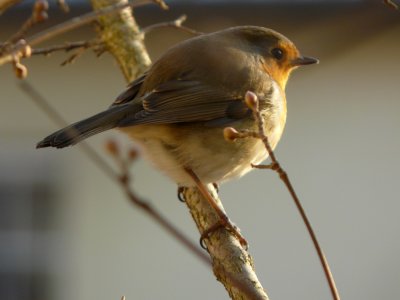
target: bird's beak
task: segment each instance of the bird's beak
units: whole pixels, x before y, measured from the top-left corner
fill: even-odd
[[[297,66],[313,64],[319,63],[319,60],[315,58],[309,57],[301,56],[292,60],[292,62],[291,62],[293,66]]]

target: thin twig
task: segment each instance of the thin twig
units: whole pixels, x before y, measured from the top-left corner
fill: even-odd
[[[60,127],[66,127],[68,124],[63,118],[49,103],[28,81],[21,81],[19,84],[20,87],[26,94],[55,124]],[[83,140],[80,144],[82,150],[109,178],[115,181],[119,181],[117,179],[118,175],[114,171],[101,157],[98,153],[85,142]],[[74,132],[70,132],[71,136],[75,136],[78,135]]]
[[[130,184],[132,180],[130,173],[131,166],[138,156],[136,149],[130,149],[127,156],[123,157],[120,149],[116,142],[110,140],[106,145],[109,154],[113,157],[120,169],[120,174],[118,178],[119,183],[125,192],[128,198],[134,205],[139,207],[152,217],[157,220],[158,224],[173,236],[201,259],[208,264],[210,264],[210,259],[195,245],[191,242],[169,222],[164,218],[160,218],[160,216],[150,204],[137,196],[130,187]]]
[[[182,25],[185,20],[186,22],[187,16],[183,15],[181,16],[175,20],[167,22],[163,22],[151,25],[146,27],[141,30],[142,33],[147,34],[152,31],[156,29],[162,28],[169,27],[185,31],[193,35],[199,35],[203,34],[203,33]]]
[[[391,8],[391,9],[398,10],[399,10],[399,6],[397,4],[390,0],[383,0],[382,2],[387,6]]]
[[[194,254],[202,261],[208,265],[210,265],[210,259],[200,250],[198,246],[187,238],[152,206],[135,195],[129,185],[129,175],[127,168],[123,168],[123,174],[119,175],[110,167],[94,149],[84,142],[80,142],[81,149],[92,161],[96,165],[112,180],[121,186],[132,203],[144,211],[155,221],[179,242]],[[26,81],[20,82],[20,87],[35,104],[54,122],[63,128],[67,124],[61,116],[37,90],[30,84]],[[76,134],[72,131],[71,135],[76,136]]]
[[[104,43],[98,39],[94,39],[89,41],[82,41],[67,43],[59,45],[52,46],[44,48],[38,48],[32,49],[32,55],[48,55],[54,52],[60,51],[64,51],[68,52],[73,50],[77,51],[70,56],[61,63],[61,66],[64,66],[73,62],[79,57],[87,50],[90,48],[94,51],[98,58],[104,51]]]
[[[254,263],[252,257],[244,247],[240,244],[238,239],[228,230],[217,230],[205,240],[212,262],[213,270],[216,277],[225,287],[232,299],[242,299],[267,300],[269,299],[260,282],[255,271]],[[183,190],[184,198],[186,203],[200,233],[202,233],[219,222],[220,218],[216,212],[197,187],[190,187]],[[209,185],[207,188],[214,201],[223,209],[222,204],[213,186]]]
[[[8,9],[22,1],[23,0],[0,0],[0,15],[2,14]]]
[[[14,69],[16,63],[20,63],[20,57],[30,57],[30,47],[23,38],[30,28],[31,29],[36,24],[44,21],[48,19],[47,11],[49,7],[47,0],[37,0],[33,5],[31,14],[28,18],[14,34],[6,41],[0,45],[0,59],[2,54],[13,52],[12,48],[18,48],[20,52],[12,57],[12,62],[14,65]],[[29,51],[29,55],[25,55],[28,53]],[[24,73],[27,74],[27,71]]]
[[[80,41],[62,44],[60,45],[56,45],[44,48],[36,48],[32,49],[32,55],[48,55],[54,52],[59,51],[66,51],[66,52],[79,48],[83,48],[87,49],[96,46],[102,45],[102,42],[96,39],[92,40],[86,41]]]
[[[32,11],[32,12],[28,19],[24,22],[20,28],[20,29],[5,43],[10,45],[14,44],[22,38],[24,37],[24,36],[28,31],[30,29],[35,25],[44,21],[48,19],[47,11],[49,7],[48,2],[45,0],[35,0],[37,1],[33,4]]]
[[[115,13],[125,8],[130,7],[132,8],[144,5],[153,2],[160,4],[160,0],[136,0],[135,2],[131,2],[127,3],[112,5],[105,8],[90,12],[80,16],[71,19],[62,23],[56,25],[38,33],[26,39],[26,41],[30,46],[34,46],[52,38],[59,35],[80,27],[89,23],[95,20],[99,17]],[[16,56],[20,56],[21,46],[16,45],[7,53],[0,57],[0,65],[10,62],[14,60]]]
[[[144,5],[156,1],[154,0],[135,0],[137,1],[127,3],[112,5],[105,8],[87,13],[78,17],[73,18],[60,24],[56,25],[33,36],[27,39],[28,44],[32,46],[43,42],[54,37],[85,25],[95,20],[99,17],[115,13],[125,8],[130,7],[132,8]]]
[[[64,13],[68,13],[70,10],[69,6],[65,0],[57,0],[57,3],[58,5]]]
[[[156,4],[160,6],[163,10],[168,10],[169,8],[167,4],[166,4],[164,0],[153,0]]]
[[[247,92],[245,98],[246,103],[253,112],[255,122],[258,128],[258,132],[244,131],[239,132],[232,128],[226,128],[224,131],[224,136],[229,140],[233,140],[236,138],[257,137],[261,139],[268,153],[272,163],[268,165],[251,165],[255,168],[266,169],[271,169],[277,172],[284,183],[293,199],[307,229],[316,250],[322,266],[334,300],[341,300],[332,274],[327,260],[319,243],[310,222],[290,181],[286,172],[282,168],[277,160],[275,155],[271,147],[267,136],[265,132],[265,122],[259,109],[259,101],[257,95],[251,92]]]
[[[85,48],[78,48],[75,52],[62,62],[61,63],[60,65],[62,66],[66,66],[66,65],[74,63],[86,50]]]

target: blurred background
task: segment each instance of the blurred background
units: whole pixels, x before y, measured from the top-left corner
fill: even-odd
[[[141,26],[172,20],[185,13],[188,17],[186,25],[200,31],[208,32],[232,26],[250,24],[272,28],[288,36],[305,55],[319,57],[321,64],[302,68],[294,73],[287,87],[288,119],[284,135],[276,150],[277,157],[288,173],[301,199],[328,258],[342,299],[400,299],[400,199],[399,195],[400,111],[399,91],[400,77],[400,13],[377,1],[170,1],[170,10],[165,12],[152,4],[136,10],[135,14]],[[124,295],[129,299],[228,299],[226,292],[206,266],[174,240],[161,228],[128,202],[120,188],[112,182],[76,147],[59,150],[50,149],[36,150],[35,143],[58,128],[21,90],[10,65],[0,67],[1,108],[0,113],[0,300],[94,299],[115,300]],[[255,171],[240,180],[221,185],[220,195],[231,218],[240,228],[249,242],[257,273],[271,299],[330,299],[329,291],[315,252],[290,196],[274,172]],[[59,53],[46,57],[35,57],[24,62],[29,69],[28,81],[70,122],[79,120],[106,108],[126,85],[118,67],[107,53],[98,59],[89,51],[71,65],[59,67],[69,54]],[[135,191],[150,202],[197,244],[199,236],[185,205],[177,201],[175,185],[141,158],[133,167]],[[145,43],[153,60],[174,44],[191,36],[169,27],[149,33]],[[30,5],[22,5],[13,8],[0,17],[0,40],[5,41],[30,14]],[[71,2],[71,14],[65,15],[51,2],[49,25],[90,10],[87,2]],[[85,27],[52,41],[48,44],[89,39],[95,35],[93,27]],[[104,144],[110,137],[131,144],[116,132],[108,132],[91,138],[89,142],[111,163],[104,151]]]

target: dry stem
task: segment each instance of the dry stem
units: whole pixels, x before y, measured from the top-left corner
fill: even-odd
[[[0,15],[6,11],[8,9],[22,1],[23,0],[0,0]]]
[[[93,40],[72,42],[59,45],[55,45],[50,47],[42,48],[36,48],[32,49],[32,55],[48,55],[54,52],[60,51],[64,51],[68,52],[75,49],[80,48],[88,49],[89,48],[102,45],[102,42],[96,39]]]
[[[98,153],[84,141],[80,141],[79,145],[82,150],[92,162],[102,170],[104,174],[119,185],[125,192],[129,200],[137,207],[141,209],[166,231],[177,240],[191,252],[197,256],[200,260],[207,264],[210,264],[210,260],[201,250],[196,244],[192,242],[153,207],[147,202],[141,199],[134,193],[129,184],[131,178],[129,174],[129,165],[133,160],[133,156],[131,152],[127,159],[129,160],[123,161],[119,155],[114,155],[119,161],[119,166],[122,174],[118,175]],[[60,114],[55,110],[43,96],[26,81],[21,81],[20,87],[34,103],[56,124],[61,127],[65,127],[67,124]],[[76,136],[76,133],[72,129],[71,136]]]
[[[263,118],[259,109],[259,101],[257,95],[251,92],[247,92],[245,96],[245,101],[248,106],[253,112],[255,122],[258,128],[258,132],[246,131],[238,131],[233,128],[226,128],[224,131],[225,138],[232,141],[237,138],[246,138],[250,137],[252,138],[256,137],[262,140],[271,160],[271,164],[267,165],[251,165],[255,168],[264,169],[271,169],[277,172],[287,188],[292,197],[299,212],[311,238],[319,258],[331,292],[332,296],[334,300],[341,300],[332,274],[327,260],[319,243],[309,220],[291,183],[286,172],[282,168],[277,160],[275,155],[269,143],[268,138],[265,132],[265,123]]]
[[[267,300],[269,299],[262,287],[258,279],[254,269],[253,259],[241,244],[234,234],[223,228],[212,233],[204,242],[207,246],[207,250],[212,258],[212,263],[215,276],[225,287],[232,299],[260,299]],[[184,194],[187,205],[200,233],[202,233],[220,221],[219,216],[197,188],[186,188]],[[224,208],[212,184],[206,187],[216,203],[223,211]]]
[[[106,46],[107,50],[112,54],[117,61],[125,78],[130,82],[146,71],[151,64],[151,61],[145,48],[143,41],[144,36],[141,33],[131,12],[131,8],[126,8],[115,14],[107,16],[103,16],[98,19],[98,34],[99,36]],[[107,7],[116,3],[122,4],[127,0],[92,0],[92,5],[95,10]]]
[[[136,7],[144,5],[148,3],[155,2],[159,2],[156,0],[137,0],[134,2],[126,3],[119,3],[94,11],[88,13],[71,19],[40,32],[31,37],[27,38],[26,41],[31,47],[41,43],[62,34],[85,25],[96,20],[98,18],[102,16],[111,15],[125,8],[130,7]],[[21,50],[24,48],[20,45],[17,44],[0,57],[0,65],[11,62],[17,57],[21,57]]]
[[[213,263],[213,269],[216,276],[224,285],[233,299],[268,299],[268,298],[257,278],[253,266],[251,257],[249,255],[233,235],[225,230],[219,230],[217,234],[213,234],[207,242],[207,247]],[[101,18],[100,34],[104,39],[113,41],[112,49],[117,50],[112,52],[120,64],[125,76],[128,81],[133,80],[132,75],[138,75],[138,62],[145,65],[149,63],[147,52],[144,46],[142,36],[138,34],[138,29],[133,18],[124,15],[114,18]],[[215,224],[216,218],[215,211],[201,194],[197,188],[188,188],[185,192],[186,203],[201,233],[207,228]],[[119,1],[117,0],[91,0],[98,3],[94,6],[105,5],[106,1]],[[131,35],[124,35],[127,29],[126,24],[120,24],[125,22],[134,28],[127,31]],[[117,49],[126,46],[131,47],[129,52]],[[214,198],[218,198],[216,194],[211,192]]]
[[[203,33],[182,25],[185,20],[186,22],[187,16],[183,15],[181,16],[175,20],[167,22],[163,22],[151,25],[144,28],[140,31],[144,34],[147,34],[152,31],[156,29],[168,27],[178,29],[186,32],[193,35],[199,35],[203,34]]]
[[[399,10],[399,6],[397,4],[390,0],[383,0],[383,2],[384,4],[392,9],[397,10]]]
[[[214,274],[222,282],[233,299],[268,299],[254,271],[252,258],[231,233],[224,230],[219,230],[207,240],[207,248],[212,258]],[[146,68],[150,62],[143,44],[141,33],[138,29],[133,18],[122,16],[122,22],[128,22],[128,26],[133,26],[133,30],[128,31],[132,35],[126,35],[126,26],[117,23],[110,35],[120,35],[115,41],[115,47],[126,47],[128,42],[131,50],[125,53],[131,58],[121,59],[121,52],[113,52],[119,61],[127,79],[131,80]],[[137,198],[129,187],[129,175],[125,173],[119,176],[104,162],[98,154],[84,143],[83,149],[109,177],[117,182],[124,190],[131,201],[147,213],[165,229],[203,260],[209,262],[208,258],[194,246],[182,236],[148,204]],[[71,30],[88,23],[101,16],[105,16],[129,6],[138,6],[149,1],[138,1],[133,4],[122,3],[113,1],[113,5],[71,20],[42,32],[28,39],[29,45],[35,45],[67,31]],[[196,188],[188,188],[185,193],[186,202],[198,227],[201,232],[213,225],[217,219],[214,211]],[[58,117],[47,103],[42,101],[39,105],[46,112],[56,118]],[[107,20],[101,20],[100,31],[108,30],[115,25]],[[17,56],[22,48],[15,46],[8,55],[12,56],[11,60]],[[208,188],[218,204],[218,198],[213,187]],[[105,4],[104,0],[91,0],[98,3],[93,6],[100,7]],[[37,99],[37,94],[31,89],[27,89],[30,96]],[[7,55],[0,57],[0,64],[7,62]],[[130,10],[127,10],[121,14],[130,14]],[[103,39],[107,42],[108,36],[104,37],[102,32]],[[121,32],[117,33],[120,28]]]

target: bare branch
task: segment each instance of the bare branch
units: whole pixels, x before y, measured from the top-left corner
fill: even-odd
[[[27,44],[25,40],[23,40],[23,44],[20,42],[24,36],[28,31],[31,28],[36,24],[44,21],[48,19],[47,11],[49,7],[47,0],[37,0],[33,6],[31,15],[29,17],[13,35],[5,42],[0,45],[0,55],[7,52],[11,50],[13,46],[24,46]],[[15,58],[18,59],[19,57]]]
[[[163,10],[168,10],[169,8],[167,4],[166,4],[164,0],[154,0],[154,2],[160,6]]]
[[[75,52],[62,62],[61,65],[62,66],[72,63],[79,57],[88,49],[92,49],[95,54],[98,57],[103,54],[106,50],[103,42],[96,39],[86,41],[82,41],[67,43],[59,45],[52,46],[44,48],[36,48],[31,50],[31,55],[49,55],[55,52],[60,51],[64,51],[69,52],[75,50]]]
[[[244,247],[240,243],[235,234],[222,228],[215,231],[204,241],[207,246],[208,251],[212,260],[213,270],[216,277],[225,287],[232,299],[260,299],[267,300],[269,299],[257,277],[254,268],[253,259]],[[187,205],[200,233],[202,233],[220,221],[220,217],[197,188],[193,187],[185,189],[183,193]],[[207,186],[208,192],[220,209],[224,210],[221,202],[213,186]]]
[[[92,39],[94,40],[84,41],[80,41],[67,43],[44,48],[36,48],[32,49],[32,55],[48,55],[54,52],[59,51],[64,51],[68,52],[75,49],[82,48],[87,49],[98,46],[101,46],[103,43],[97,39]]]
[[[122,10],[116,14],[99,17],[97,24],[97,30],[99,38],[104,42],[106,48],[115,58],[124,76],[128,82],[133,80],[146,71],[151,64],[151,61],[144,44],[143,40],[144,36],[140,31],[135,19],[132,14],[132,10],[128,8]],[[127,0],[91,0],[94,9],[100,9],[119,3],[123,3]]]
[[[391,9],[398,10],[399,10],[399,6],[397,4],[390,0],[383,0],[382,2],[387,6],[391,8]]]
[[[224,135],[227,140],[232,141],[238,138],[244,138],[253,137],[259,138],[262,140],[271,160],[271,164],[267,165],[251,165],[255,168],[264,169],[270,169],[276,171],[281,179],[284,183],[292,197],[306,227],[311,238],[319,258],[332,294],[333,299],[340,300],[339,294],[332,274],[327,260],[319,243],[309,220],[291,183],[286,172],[282,168],[277,160],[275,155],[269,143],[268,137],[265,132],[265,122],[259,109],[259,101],[257,95],[252,92],[247,92],[245,96],[245,101],[247,105],[253,112],[255,122],[258,128],[258,132],[246,131],[238,131],[232,128],[225,128]]]
[[[136,196],[129,185],[130,180],[129,169],[129,164],[131,164],[135,158],[135,152],[129,151],[128,159],[124,160],[119,156],[117,146],[112,147],[108,144],[107,148],[109,153],[113,153],[120,160],[119,165],[122,171],[119,176],[94,149],[84,141],[79,143],[81,149],[93,163],[97,166],[112,180],[121,186],[132,203],[137,207],[141,209],[166,231],[191,252],[197,256],[200,260],[209,265],[211,260],[202,252],[200,248],[186,237],[153,207],[148,203]],[[22,81],[19,86],[33,102],[55,123],[61,127],[65,127],[67,123],[61,116],[35,88],[26,81]],[[76,136],[76,132],[71,132],[71,136]],[[114,152],[110,149],[112,148],[116,149]]]
[[[132,164],[136,159],[138,155],[134,149],[129,149],[127,157],[123,157],[121,151],[116,143],[112,141],[109,141],[106,146],[109,154],[114,158],[120,169],[120,174],[118,178],[119,183],[126,194],[131,203],[145,211],[149,215],[164,229],[177,240],[206,264],[210,265],[210,260],[201,250],[198,246],[194,244],[190,241],[168,221],[164,218],[147,202],[139,198],[130,187],[131,177],[129,170]]]
[[[75,51],[75,52],[66,59],[63,61],[62,61],[60,65],[62,66],[66,66],[66,65],[74,63],[77,59],[81,57],[86,50],[86,48],[80,48],[76,50]]]
[[[21,2],[23,0],[0,0],[0,15],[4,13],[6,10],[17,4]]]
[[[71,19],[40,32],[31,37],[27,38],[26,41],[30,46],[34,46],[52,38],[80,27],[94,21],[99,17],[108,15],[113,14],[125,8],[130,7],[132,8],[144,5],[153,2],[160,3],[155,0],[138,0],[128,3],[119,3],[94,11],[85,14]],[[0,65],[11,62],[17,57],[21,56],[20,52],[23,47],[16,45],[0,57]]]
[[[255,273],[252,258],[233,235],[229,231],[219,230],[206,241],[208,250],[212,258],[214,272],[218,280],[222,282],[233,299],[268,299]],[[128,27],[134,28],[130,35],[125,33],[126,26],[117,26],[121,33],[109,31],[104,37],[103,33],[111,27],[105,17],[98,20],[101,25],[102,37],[108,48],[119,61],[127,79],[131,80],[146,68],[151,63],[143,44],[143,35],[138,28],[135,22],[129,23],[134,18],[123,16],[123,22],[128,21]],[[209,259],[175,229],[147,203],[137,197],[130,188],[129,184],[130,180],[127,165],[121,164],[121,175],[117,175],[109,165],[103,161],[99,155],[84,143],[84,150],[108,176],[120,185],[134,204],[142,209],[171,234],[205,262],[209,263]],[[149,1],[140,1],[133,4],[119,3],[102,8],[95,13],[90,13],[58,25],[40,33],[28,39],[28,45],[35,45],[67,31],[71,30],[95,20],[100,16],[104,16],[131,6],[147,3]],[[185,192],[186,202],[198,227],[201,232],[213,225],[218,217],[213,209],[196,188],[188,188]],[[59,117],[46,102],[38,101],[38,105],[56,119]],[[21,51],[22,47],[15,46],[10,50],[11,61],[22,56]],[[27,89],[28,94],[37,100],[40,96],[31,89]],[[174,23],[173,27],[182,27],[183,17]],[[124,50],[128,56],[124,56],[121,52],[113,51],[116,47]],[[211,194],[218,204],[218,197],[210,186]],[[6,55],[0,58],[0,64],[7,62]],[[113,43],[108,34],[113,38],[117,36],[118,43]],[[130,14],[129,9],[121,15]],[[165,2],[153,0],[161,5]],[[105,4],[104,0],[102,4],[93,5],[98,7]],[[80,51],[86,47],[76,47]],[[132,45],[122,43],[127,41]],[[70,134],[74,136],[74,131]]]
[[[57,3],[58,5],[64,13],[68,13],[70,10],[69,6],[65,0],[57,0]]]
[[[5,43],[12,44],[16,42],[22,38],[26,34],[28,30],[34,26],[36,24],[44,21],[48,19],[47,11],[48,11],[49,6],[47,1],[45,0],[38,0],[34,3],[31,15],[22,25],[20,29]]]
[[[164,22],[151,25],[144,28],[140,31],[144,34],[147,34],[152,31],[156,29],[168,27],[178,29],[186,32],[193,35],[199,35],[203,34],[203,33],[182,25],[185,20],[186,22],[187,16],[183,15],[181,16],[175,20],[168,22]]]
[[[234,235],[225,230],[219,230],[206,241],[208,251],[212,259],[214,272],[218,280],[222,282],[233,299],[268,299],[254,271],[251,257],[240,244]],[[119,62],[125,76],[128,81],[133,79],[130,74],[137,74],[137,63],[142,64],[146,64],[149,62],[146,49],[143,44],[143,35],[138,28],[133,18],[125,16],[121,16],[122,20],[111,18],[107,20],[100,19],[101,22],[100,33],[104,40],[112,37],[110,45],[113,54]],[[187,188],[184,193],[187,205],[201,233],[206,229],[210,228],[218,220],[218,216],[213,208],[205,198],[201,194],[197,188]],[[113,0],[91,0],[97,5],[106,3]],[[127,26],[120,23],[126,21],[131,27],[128,32],[131,34],[126,34]],[[213,193],[212,195],[216,200],[218,196]],[[129,52],[123,49],[128,46]],[[218,204],[223,209],[222,204]]]

